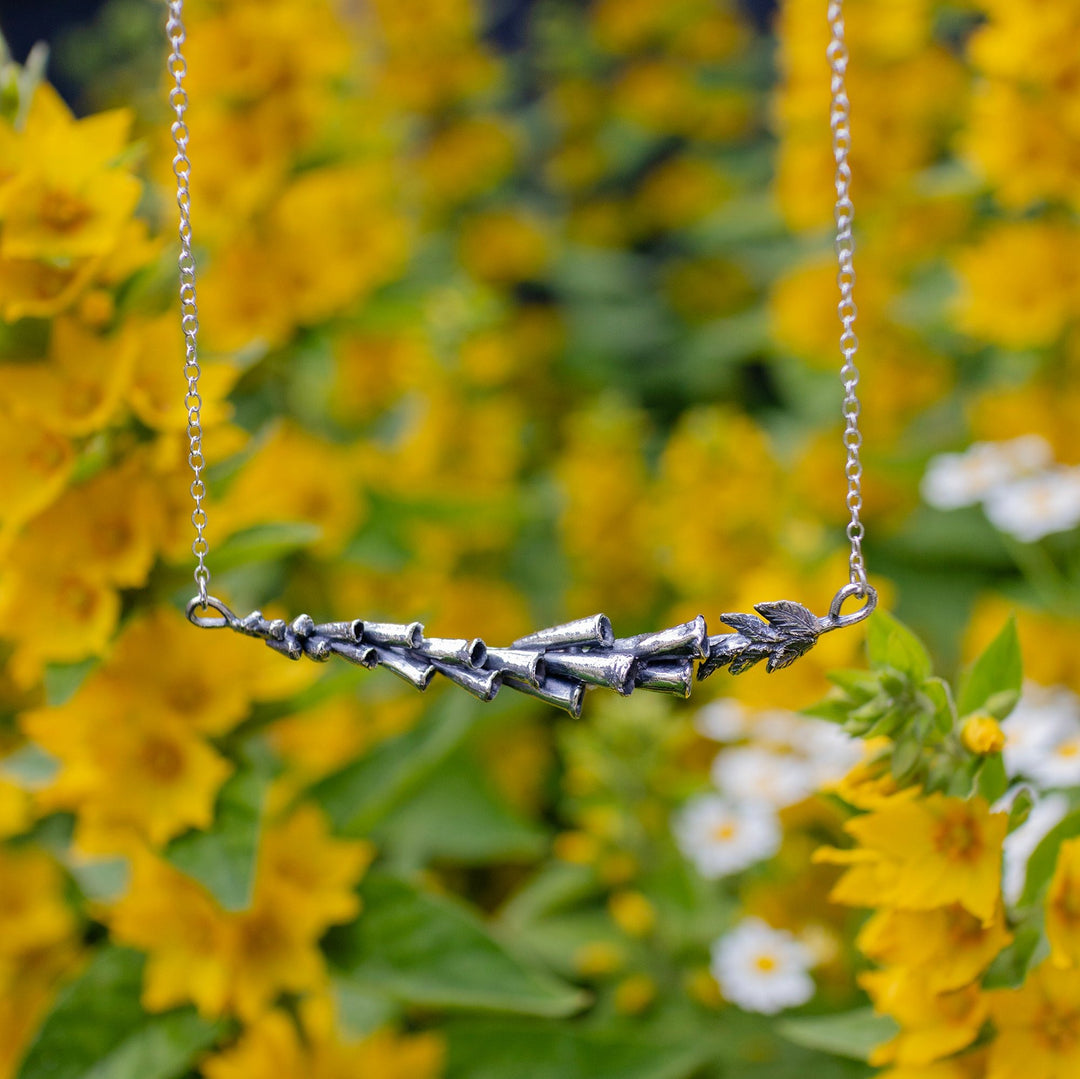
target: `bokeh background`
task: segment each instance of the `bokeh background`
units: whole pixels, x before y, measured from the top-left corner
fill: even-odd
[[[862,665],[863,630],[832,635],[788,672],[714,676],[690,701],[591,694],[580,722],[521,698],[482,706],[441,687],[422,697],[387,673],[291,662],[250,640],[191,629],[181,611],[193,590],[162,4],[109,0],[81,22],[54,4],[47,78],[36,55],[0,75],[0,405],[5,494],[0,515],[0,1076],[122,1076],[641,1079],[869,1075],[869,1051],[899,1029],[952,1034],[874,1058],[897,1078],[1011,1077],[1004,1053],[952,1056],[986,1034],[986,1012],[893,997],[859,972],[886,953],[856,938],[863,914],[828,899],[841,869],[810,861],[820,844],[840,841],[853,798],[815,796],[860,760],[859,744],[823,719],[799,716],[829,690],[828,670]],[[431,634],[507,642],[540,626],[602,610],[626,634],[729,611],[785,596],[822,612],[847,576],[824,3],[738,4],[724,0],[260,0],[189,0],[187,53],[213,590],[238,611],[423,621]],[[1058,772],[1031,778],[1030,758],[1005,765],[1033,787],[1073,802],[1078,701],[1080,273],[1080,4],[848,2],[869,567],[886,605],[926,640],[939,673],[951,678],[1016,613],[1029,688],[1056,687]],[[0,23],[25,61],[27,9],[3,5]],[[961,751],[996,754],[993,731]]]

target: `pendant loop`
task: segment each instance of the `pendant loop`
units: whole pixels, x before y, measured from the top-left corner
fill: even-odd
[[[212,595],[194,596],[186,606],[186,616],[191,623],[200,628],[234,628],[239,620],[227,605]],[[197,611],[207,609],[217,611],[221,617],[210,617],[199,615]]]
[[[875,589],[871,585],[853,582],[841,588],[833,598],[826,620],[830,629],[847,627],[857,624],[867,618],[876,608],[878,597]],[[864,607],[845,615],[841,613],[843,605],[848,599],[854,597],[865,597]]]

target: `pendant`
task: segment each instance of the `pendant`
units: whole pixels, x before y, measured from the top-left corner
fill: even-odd
[[[215,596],[195,597],[187,605],[187,618],[201,628],[224,628],[259,639],[288,658],[325,661],[336,655],[365,668],[384,667],[421,691],[426,689],[437,673],[479,698],[490,702],[504,685],[580,716],[585,690],[599,685],[626,696],[638,688],[690,697],[695,663],[700,681],[723,667],[736,675],[764,661],[769,672],[785,668],[811,649],[822,634],[859,623],[873,612],[878,599],[874,588],[853,583],[839,589],[826,616],[820,618],[798,602],[783,600],[755,604],[756,614],[726,613],[720,621],[734,631],[710,636],[703,617],[657,632],[616,639],[609,618],[600,614],[544,629],[516,640],[509,647],[491,647],[479,639],[427,638],[422,623],[395,624],[360,620],[320,623],[303,613],[291,622],[266,619],[259,610],[240,618]],[[864,599],[863,607],[847,615],[840,613],[845,601],[856,596]]]

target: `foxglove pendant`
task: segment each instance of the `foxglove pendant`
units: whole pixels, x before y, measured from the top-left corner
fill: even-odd
[[[491,647],[479,639],[427,638],[420,622],[398,624],[358,620],[320,624],[304,613],[290,622],[265,619],[259,610],[240,618],[214,596],[192,598],[186,611],[190,621],[202,628],[224,628],[262,640],[271,648],[292,659],[329,660],[333,655],[367,668],[384,667],[418,689],[424,691],[438,673],[480,699],[490,701],[504,685],[580,716],[586,688],[600,686],[628,696],[636,688],[690,697],[696,663],[698,681],[725,667],[736,675],[764,661],[769,672],[787,667],[814,646],[821,634],[858,623],[872,613],[878,599],[873,588],[852,583],[837,592],[826,616],[818,617],[801,604],[786,600],[756,604],[756,614],[724,613],[720,621],[733,631],[710,637],[703,617],[657,632],[616,639],[609,619],[601,614],[544,629],[517,640],[507,647]],[[864,605],[850,614],[841,614],[846,599],[861,597]]]

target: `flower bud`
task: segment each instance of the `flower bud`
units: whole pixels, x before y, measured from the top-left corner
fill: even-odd
[[[962,743],[971,752],[978,755],[986,755],[999,752],[1004,748],[1006,738],[998,723],[992,716],[985,714],[974,714],[964,722],[961,732]]]

